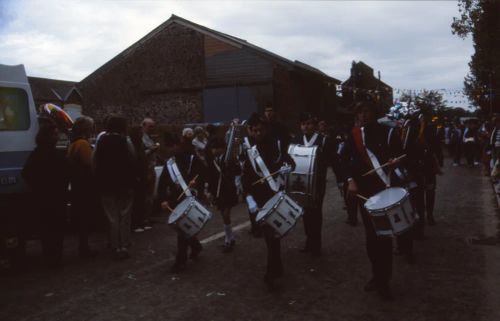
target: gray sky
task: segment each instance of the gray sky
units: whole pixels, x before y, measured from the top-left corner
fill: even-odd
[[[473,51],[471,39],[463,40],[451,34],[450,24],[458,12],[457,1],[303,1],[230,1],[215,2],[177,1],[18,1],[0,0],[0,64],[24,64],[29,75],[43,77],[79,81],[174,14],[203,25],[241,38],[290,59],[303,61],[342,81],[348,78],[352,60],[363,61],[382,73],[382,79],[395,88],[422,89],[436,89],[441,88],[462,89],[463,78],[468,72],[468,62]]]

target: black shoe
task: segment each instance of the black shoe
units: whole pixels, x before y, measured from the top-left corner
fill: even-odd
[[[406,262],[411,265],[415,264],[416,262],[415,256],[412,254],[407,254],[405,257]]]
[[[230,246],[231,248],[235,248],[234,247],[236,243],[234,239],[232,241],[231,239]]]
[[[398,249],[394,251],[394,255],[397,256],[403,256],[405,253],[402,251]]]
[[[263,234],[261,230],[260,229],[256,229],[258,230],[254,230],[252,233],[252,236],[256,238],[260,238],[263,237]]]
[[[311,251],[311,254],[313,258],[320,258],[322,255],[322,251],[320,250],[315,250]]]
[[[378,292],[380,296],[383,300],[392,300],[393,298],[392,291],[389,285],[387,284],[385,284],[378,287]]]
[[[299,249],[299,252],[304,253],[310,253],[311,251],[312,250],[308,247],[306,246],[304,247]]]
[[[223,249],[222,252],[225,253],[229,253],[233,251],[233,246],[231,246],[231,243],[224,243],[226,244],[222,245]]]
[[[184,263],[176,263],[169,269],[170,273],[174,273],[174,274],[183,272],[184,271],[187,269],[187,265]]]
[[[376,279],[371,279],[364,287],[364,291],[367,292],[372,292],[378,289],[378,286],[375,280]]]
[[[357,224],[357,222],[355,221],[350,220],[346,220],[345,223],[352,226],[356,226]]]
[[[267,287],[269,292],[273,292],[277,290],[274,278],[267,275],[265,275],[264,280],[265,283]]]
[[[82,258],[93,258],[97,256],[97,252],[89,249],[85,249],[83,250],[79,250],[79,256]]]
[[[191,250],[190,259],[195,260],[198,258],[200,253],[203,249],[203,246],[202,248],[201,244],[199,248],[193,249]]]

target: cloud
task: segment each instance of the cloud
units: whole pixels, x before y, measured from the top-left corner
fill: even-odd
[[[233,2],[157,1],[81,1],[6,1],[0,9],[0,63],[13,64],[23,63],[31,75],[79,81],[169,18],[172,13],[202,25],[239,37],[292,60],[299,60],[318,68],[336,78],[343,80],[348,78],[352,60],[362,60],[373,67],[375,71],[381,70],[383,80],[394,87],[403,88],[460,88],[468,69],[467,63],[473,51],[470,39],[463,40],[451,34],[450,24],[453,16],[458,14],[456,3],[449,1],[438,2],[406,1],[348,1],[292,2],[276,1],[270,2],[248,1]]]

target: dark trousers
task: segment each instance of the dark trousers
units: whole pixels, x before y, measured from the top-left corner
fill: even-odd
[[[410,192],[410,196],[412,203],[418,214],[419,218],[415,226],[415,230],[416,236],[423,237],[424,233],[425,226],[426,220],[426,213],[427,215],[427,219],[434,219],[435,192],[436,186],[436,175],[429,171],[418,176],[417,183],[417,187]]]
[[[358,220],[358,214],[359,200],[356,196],[350,195],[347,191],[348,182],[344,183],[344,199],[347,211],[348,216],[347,221],[348,219],[348,222],[356,224]]]
[[[195,236],[188,238],[184,237],[186,236],[180,232],[178,232],[177,239],[177,247],[176,264],[179,265],[184,264],[187,262],[188,254],[188,248],[191,248],[191,252],[195,251],[199,251],[202,247],[200,242],[199,241]]]
[[[145,186],[140,186],[135,189],[135,194],[133,207],[132,214],[132,218],[131,223],[132,229],[140,228],[144,227],[146,204],[146,191]]]
[[[42,206],[41,213],[41,222],[40,228],[42,248],[45,257],[49,265],[56,265],[60,263],[62,258],[64,234],[65,206],[61,204],[60,206]]]
[[[306,236],[306,243],[305,248],[309,251],[314,254],[321,254],[322,242],[322,238],[321,234],[322,230],[322,209],[321,205],[313,207],[305,207],[305,210],[303,218],[304,228]]]
[[[76,225],[78,231],[79,239],[79,251],[82,255],[89,251],[89,235],[93,219],[97,210],[97,200],[92,192],[86,192],[77,190],[72,193],[72,200],[71,209]]]
[[[477,151],[477,147],[475,143],[469,142],[464,144],[464,150],[465,156],[467,163],[469,166],[473,166],[474,164],[475,159]]]
[[[374,228],[368,213],[363,206],[361,209],[361,214],[365,229],[366,239],[366,247],[368,256],[372,266],[373,280],[379,285],[385,285],[390,281],[392,274],[392,238],[388,237],[380,237],[376,235]]]
[[[454,163],[459,164],[460,164],[461,157],[462,151],[462,147],[461,143],[453,143],[451,146]]]
[[[271,279],[281,277],[283,274],[283,267],[281,259],[280,239],[276,237],[274,231],[271,227],[264,225],[262,228],[267,249],[267,262],[266,277]]]
[[[256,221],[256,214],[252,214],[251,212],[247,212],[249,213],[249,217],[251,224],[251,233],[254,234],[259,234],[263,231],[261,231],[261,227]]]

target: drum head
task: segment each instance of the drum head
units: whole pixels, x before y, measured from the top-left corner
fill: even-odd
[[[405,197],[408,192],[404,188],[396,187],[392,187],[394,188],[389,188],[382,191],[369,198],[364,205],[368,211],[374,211],[384,209],[390,207],[394,204],[399,202]]]
[[[194,200],[190,197],[186,197],[181,203],[179,203],[170,215],[168,219],[168,224],[172,224],[178,220],[186,211],[193,201]]]

